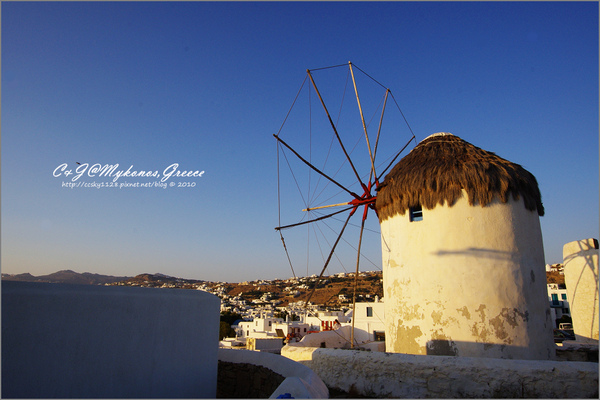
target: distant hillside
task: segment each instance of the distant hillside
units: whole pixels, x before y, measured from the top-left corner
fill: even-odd
[[[189,289],[194,285],[206,281],[199,280],[178,278],[158,273],[154,274],[144,273],[136,276],[127,278],[120,282],[119,285],[134,286],[157,287],[173,287]]]
[[[548,284],[556,284],[563,285],[565,284],[564,269],[564,265],[559,263],[550,265],[550,269],[546,271],[546,279]]]
[[[556,271],[547,271],[546,273],[547,283],[551,283],[564,285],[565,283],[565,279],[564,274],[560,273]]]
[[[38,276],[34,276],[29,273],[17,274],[2,274],[2,280],[13,281],[40,282],[58,283],[100,285],[117,282],[129,279],[129,277],[120,277],[95,274],[86,272],[84,273],[78,273],[71,270],[62,270],[51,274]]]
[[[318,282],[316,276],[292,278],[285,280],[278,279],[236,283],[216,282],[171,277],[161,274],[154,274],[144,273],[120,282],[111,283],[110,285],[121,286],[133,286],[205,290],[218,296],[225,302],[236,298],[255,305],[276,303],[281,308],[293,302],[306,301],[314,290],[310,303],[334,306],[348,303],[352,301],[354,289],[354,279],[353,274],[344,274],[324,277]],[[372,301],[376,296],[383,298],[382,275],[381,271],[360,273],[356,292],[358,301]]]

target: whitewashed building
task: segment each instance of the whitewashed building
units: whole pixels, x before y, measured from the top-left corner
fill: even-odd
[[[363,346],[369,343],[377,343],[379,346],[374,347],[373,350],[384,351],[385,337],[385,303],[378,301],[376,302],[364,302],[356,303],[355,314],[352,316],[354,320],[354,338],[355,342]]]
[[[236,341],[246,343],[248,349],[255,350],[266,350],[268,347],[268,351],[275,352],[283,346],[284,342],[298,341],[308,333],[310,325],[304,322],[298,321],[285,321],[281,318],[277,318],[269,314],[264,313],[256,317],[251,321],[240,321],[235,329],[236,335]],[[280,339],[278,341],[262,340],[263,339]]]
[[[336,323],[344,323],[349,322],[350,318],[344,312],[340,311],[325,311],[319,310],[317,311],[308,312],[304,317],[304,321],[309,325],[309,331],[321,331],[331,329],[333,329],[333,327]]]
[[[548,294],[548,299],[551,310],[552,325],[553,329],[558,327],[556,321],[563,317],[565,315],[570,316],[570,308],[568,298],[568,294],[565,285],[562,285],[554,283],[547,284]]]

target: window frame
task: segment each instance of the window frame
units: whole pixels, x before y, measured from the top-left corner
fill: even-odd
[[[418,205],[413,207],[409,207],[409,218],[410,222],[418,222],[423,220],[423,210],[421,205]]]

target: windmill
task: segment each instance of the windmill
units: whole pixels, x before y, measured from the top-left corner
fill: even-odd
[[[277,141],[278,200],[279,222],[277,228],[294,277],[294,258],[302,252],[290,250],[283,233],[306,227],[306,238],[295,234],[293,242],[306,242],[308,248],[317,238],[315,251],[306,250],[307,276],[312,264],[317,263],[322,267],[310,294],[305,301],[305,308],[323,276],[335,258],[341,265],[355,264],[355,280],[352,304],[354,313],[357,294],[356,289],[361,259],[377,265],[365,255],[363,232],[375,232],[378,240],[380,236],[377,218],[368,219],[369,214],[376,212],[375,203],[380,180],[415,137],[391,91],[349,61],[347,64],[309,70],[280,129],[274,136]],[[349,228],[356,228],[358,235],[347,239]],[[352,249],[340,256],[340,244],[348,246]],[[349,222],[356,214],[361,221],[357,224]],[[351,346],[354,347],[354,329],[352,329]],[[346,69],[345,79],[338,71]],[[379,251],[382,245],[368,247]],[[349,261],[353,253],[355,261]]]

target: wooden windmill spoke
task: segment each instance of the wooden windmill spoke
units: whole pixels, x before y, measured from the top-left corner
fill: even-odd
[[[336,215],[350,210],[354,208],[356,206],[351,206],[346,208],[330,214],[313,219],[289,225],[276,227],[275,229],[279,231],[285,229],[294,227],[311,223],[323,220],[324,219],[332,217]]]
[[[351,341],[351,348],[354,348],[354,324],[356,316],[356,290],[358,282],[359,269],[360,257],[361,253],[362,239],[366,218],[363,217],[361,224],[357,254],[356,267],[354,286],[353,297],[353,313],[352,318]]]
[[[390,90],[386,88],[385,96],[380,118],[379,123],[375,145],[373,153],[373,164],[376,157],[379,142],[382,125],[384,113],[387,103],[388,95],[390,92]],[[377,182],[378,178],[373,165],[372,173],[373,171],[373,179]]]
[[[369,181],[372,175],[375,175],[374,155],[373,154],[370,143],[366,125],[362,108],[354,74],[352,67],[352,63],[349,61],[349,67],[352,78],[354,88],[358,106],[362,124],[365,136],[371,164],[371,175]]]
[[[353,214],[351,211],[348,216],[338,236],[331,249],[327,259],[321,272],[315,283],[311,292],[305,302],[305,307],[307,306],[309,301],[312,297],[320,280],[322,277],[331,259],[340,240],[349,221]]]
[[[358,181],[364,189],[365,186],[360,177],[354,165],[347,152],[339,135],[336,127],[332,120],[327,108],[321,95],[319,91],[309,70],[306,71],[309,77],[317,95],[325,111],[328,118],[330,124],[339,143],[342,150],[346,157],[346,158],[350,165]]]
[[[345,187],[326,174],[306,160],[284,141],[278,136],[274,134],[273,136],[282,144],[296,155],[298,158],[312,169],[345,191],[355,198],[361,198],[357,194],[349,190]]]
[[[392,160],[384,170],[382,173],[382,175],[386,173],[387,171],[393,164],[397,158],[406,148],[410,143],[412,141],[416,138],[415,137],[413,134],[413,136],[405,145],[394,157]]]
[[[337,203],[337,204],[326,205],[313,207],[309,207],[305,209],[301,210],[304,211],[312,211],[314,210],[328,208],[340,206],[348,205],[351,203],[345,202],[341,203]]]
[[[287,143],[279,137],[279,132],[274,136],[282,147],[276,147],[285,154],[289,150],[309,168],[307,183],[309,187],[308,196],[300,195],[305,204],[300,203],[298,196],[290,204],[296,213],[300,208],[305,212],[315,211],[319,217],[302,216],[300,222],[282,226],[275,228],[280,234],[290,265],[291,260],[281,234],[286,229],[330,219],[322,223],[330,229],[327,236],[321,231],[320,224],[315,225],[323,237],[318,237],[314,224],[313,229],[317,241],[324,240],[328,243],[321,248],[321,243],[317,243],[320,262],[323,267],[306,298],[304,308],[306,309],[327,269],[331,265],[334,255],[343,263],[338,254],[343,246],[342,240],[355,252],[356,258],[354,288],[352,303],[353,314],[351,336],[350,340],[352,348],[356,347],[354,332],[356,312],[358,277],[360,269],[360,260],[363,256],[368,263],[376,265],[363,254],[363,241],[367,250],[369,239],[363,236],[365,230],[371,231],[366,225],[366,219],[371,209],[377,213],[375,205],[379,181],[414,139],[415,135],[396,154],[397,144],[386,144],[383,132],[384,115],[392,126],[398,117],[393,109],[391,116],[386,107],[392,105],[388,102],[390,95],[394,103],[398,105],[391,91],[349,61],[347,64],[323,68],[308,70],[305,82],[310,80],[308,87],[310,142],[306,144],[310,155],[304,158]],[[340,112],[335,124],[311,73],[317,70],[344,66],[348,68],[340,106]],[[327,117],[319,121],[319,131],[332,129],[333,135],[318,136],[322,141],[314,147],[312,142],[313,106],[311,102],[312,90],[313,88]],[[346,96],[351,77],[363,131],[362,134],[356,120],[343,120],[339,125]],[[358,245],[356,249],[355,239],[350,240],[352,244],[343,235],[348,227],[350,218],[360,207],[364,208],[360,226],[357,222],[354,227],[359,229]],[[375,88],[371,85],[362,86],[362,76],[354,76],[358,70],[383,89]],[[324,85],[322,89],[325,96],[331,95],[337,98],[336,92]],[[308,250],[313,243],[307,242],[307,252],[302,258],[306,257],[308,274],[308,267],[312,255]],[[368,160],[361,142],[363,137],[366,142],[369,160]],[[318,179],[311,179],[312,170],[318,174]],[[329,225],[336,220],[337,230]],[[354,119],[356,109],[352,107],[351,114]],[[355,149],[363,150],[358,155],[354,153]],[[348,213],[345,219],[337,214]],[[379,119],[377,128],[373,125],[377,118]],[[399,107],[400,115],[407,121]],[[313,159],[312,149],[317,150]],[[363,191],[355,188],[358,183]],[[327,147],[329,136],[332,140]],[[376,100],[371,107],[371,99]],[[356,138],[356,143],[349,142]],[[341,134],[345,135],[343,143]],[[326,248],[330,248],[328,256]],[[330,241],[336,236],[335,242]],[[374,232],[381,236],[381,232]]]
[[[362,259],[365,260],[377,269],[381,270],[381,268],[364,254],[361,254]],[[342,239],[346,244],[351,249],[356,252],[357,251],[357,247],[344,238]],[[371,233],[375,234],[380,237],[381,231],[370,229],[365,226],[364,230]],[[336,234],[336,231],[327,223],[323,223],[323,225]],[[360,225],[353,224],[349,223],[350,227],[360,228]],[[331,218],[334,220],[340,222],[344,222],[337,218]]]

